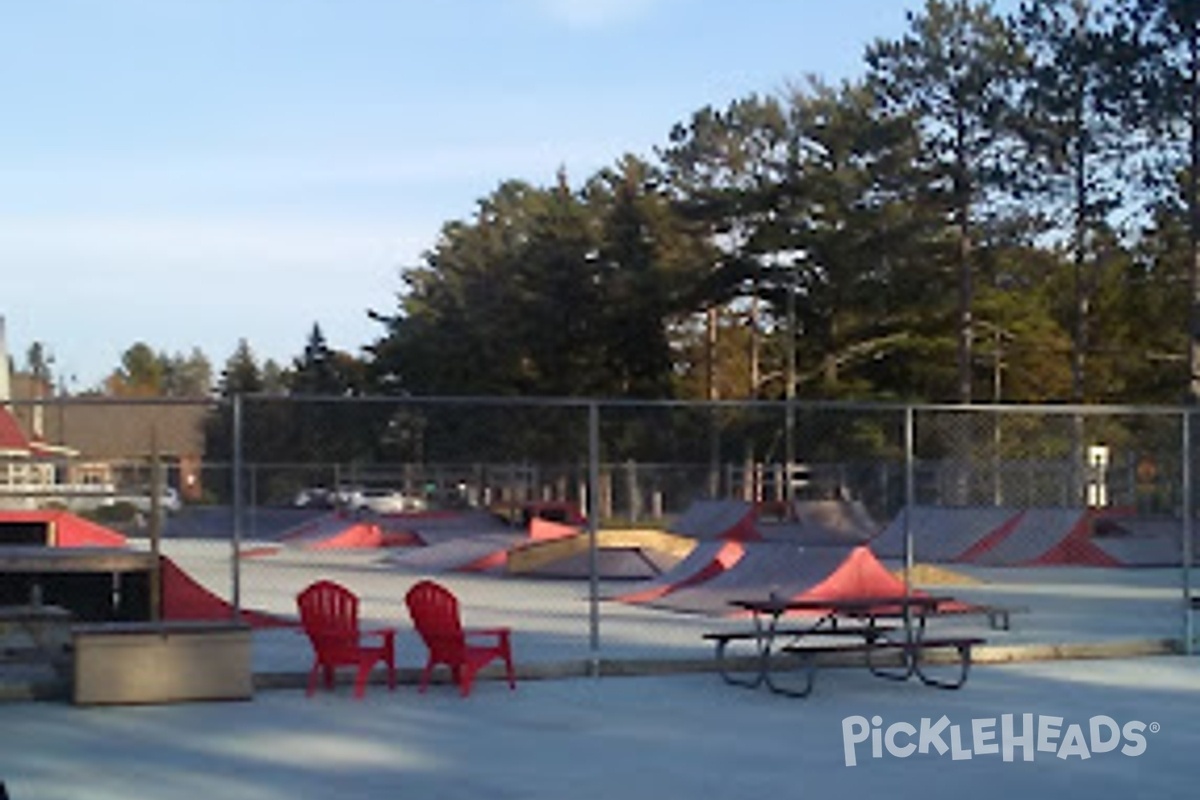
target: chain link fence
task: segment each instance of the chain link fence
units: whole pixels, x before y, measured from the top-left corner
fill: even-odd
[[[519,661],[596,665],[605,660],[710,658],[700,634],[725,622],[720,615],[668,602],[682,586],[698,586],[703,547],[735,539],[744,550],[774,545],[781,559],[812,548],[868,546],[886,570],[917,588],[935,588],[977,605],[1012,610],[1011,630],[988,630],[989,642],[1058,646],[1069,642],[1167,641],[1191,648],[1196,453],[1193,413],[1185,408],[977,406],[776,402],[651,402],[510,398],[303,398],[254,395],[200,402],[65,398],[11,403],[9,411],[25,438],[0,454],[0,604],[24,603],[35,593],[85,619],[131,619],[165,614],[170,592],[132,566],[126,576],[99,565],[92,580],[15,558],[35,546],[113,548],[164,555],[187,578],[199,613],[232,613],[236,607],[292,620],[297,592],[319,577],[341,581],[361,596],[363,617],[400,628],[401,662],[419,663],[424,651],[411,635],[403,595],[414,582],[431,576],[457,592],[468,625],[512,625]],[[307,646],[294,630],[269,628],[256,632],[256,669],[266,672],[307,669]],[[721,562],[722,582],[730,593],[766,594],[766,573]],[[950,624],[978,629],[987,619],[965,616]]]

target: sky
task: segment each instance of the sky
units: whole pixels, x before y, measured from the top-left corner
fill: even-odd
[[[0,6],[0,316],[5,317],[8,349],[20,369],[33,342],[43,344],[60,385],[71,393],[97,387],[138,341],[168,356],[204,352],[218,372],[243,339],[261,363],[271,358],[285,367],[302,352],[315,323],[332,347],[355,354],[385,333],[367,313],[396,311],[402,272],[433,247],[445,222],[471,219],[478,202],[508,178],[548,186],[562,167],[574,186],[627,153],[652,158],[673,127],[704,106],[720,107],[753,93],[770,94],[813,74],[834,82],[863,75],[863,50],[876,38],[896,38],[906,31],[905,12],[924,6],[918,0],[199,0],[13,0]]]

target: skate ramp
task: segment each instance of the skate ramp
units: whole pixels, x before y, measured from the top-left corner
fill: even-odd
[[[986,507],[945,508],[915,507],[910,512],[910,524],[913,536],[914,562],[967,564],[996,567],[1014,566],[1077,565],[1100,567],[1121,566],[1122,559],[1098,545],[1092,534],[1093,521],[1108,516],[1113,512],[1060,507],[1022,509]],[[882,558],[902,558],[904,516],[902,512],[870,546]]]
[[[422,516],[390,520],[383,524],[388,525],[387,530],[396,533],[403,532],[415,538],[417,543],[431,546],[463,538],[501,534],[508,535],[519,534],[521,529],[515,528],[499,517],[487,511],[470,510],[439,516]]]
[[[764,541],[790,541],[798,544],[814,546],[829,545],[858,545],[867,543],[879,533],[881,528],[861,503],[836,500],[821,500],[817,501],[798,501],[793,504],[789,519],[775,520],[757,519],[756,530]]]
[[[697,544],[696,540],[653,529],[605,529],[596,532],[597,573],[600,578],[642,579],[660,575],[682,561]],[[508,553],[507,570],[512,575],[547,577],[586,577],[590,575],[590,534],[583,532],[576,532],[570,535],[526,541]]]
[[[528,524],[529,539],[536,542],[545,541],[550,541],[572,537],[581,534],[581,529],[576,525],[547,520],[540,517],[531,517]]]
[[[1184,534],[1182,520],[1160,517],[1129,517],[1117,519],[1106,516],[1094,521],[1091,543],[1124,566],[1147,567],[1179,567],[1183,561],[1182,542]],[[1194,526],[1193,533],[1192,554],[1200,554],[1200,526]]]
[[[753,504],[738,500],[696,500],[668,528],[669,532],[698,539],[723,539],[739,541],[753,541],[762,539],[755,526],[756,512]]]
[[[642,601],[640,605],[687,613],[722,616],[738,613],[730,604],[732,600],[750,597],[766,597],[771,591],[786,597],[799,596],[826,580],[846,559],[852,549],[847,547],[809,547],[777,542],[754,542],[744,544],[745,553],[732,567],[705,581],[682,587],[663,595]]]
[[[659,551],[641,547],[598,547],[595,556],[595,568],[597,577],[603,580],[642,580],[657,576],[670,569],[676,562],[672,557]],[[586,548],[541,565],[529,571],[513,572],[511,554],[509,562],[509,573],[532,578],[572,579],[581,580],[590,579],[592,572],[592,561],[590,552]]]
[[[744,555],[745,547],[742,543],[734,541],[702,541],[697,543],[683,560],[659,576],[641,583],[625,592],[607,599],[630,603],[647,602],[683,588],[705,582],[733,567]]]
[[[299,622],[259,611],[243,609],[235,613],[233,606],[227,601],[195,580],[168,557],[160,556],[161,585],[162,589],[161,604],[162,618],[166,621],[226,621],[237,619],[257,628],[296,626]]]
[[[1051,528],[1035,539],[1035,549],[1049,542],[1051,546],[1033,558],[1026,561],[1012,560],[1003,563],[1017,565],[1081,565],[1099,567],[1118,567],[1121,563],[1095,544],[1092,539],[1092,525],[1096,515],[1093,511],[1076,511],[1073,523],[1064,531]],[[1057,519],[1061,523],[1070,522],[1070,516]],[[1025,554],[1021,551],[1017,551],[1017,558]]]
[[[367,549],[382,547],[383,534],[379,526],[373,523],[342,512],[335,512],[315,518],[285,532],[281,537],[280,542],[288,547],[306,550]]]
[[[965,553],[984,549],[1007,534],[1008,526],[1017,524],[1017,512],[1007,508],[983,507],[948,507],[914,506],[907,510],[907,524],[912,536],[914,561],[937,563],[955,562]],[[878,557],[888,559],[903,559],[905,555],[905,535],[906,513],[902,510],[871,543],[871,548]]]
[[[502,571],[506,565],[509,551],[519,543],[527,541],[526,534],[510,532],[504,533],[485,533],[450,538],[425,546],[392,551],[384,559],[384,563],[408,571],[427,574],[455,571],[473,572]]]
[[[129,542],[124,534],[67,511],[66,510],[0,510],[0,543],[55,547],[125,547]]]
[[[1084,513],[1081,509],[1059,508],[1032,508],[1017,512],[1011,521],[1006,525],[1002,536],[990,537],[957,557],[954,561],[989,566],[1014,566],[1034,563],[1063,542],[1081,522],[1086,522]]]

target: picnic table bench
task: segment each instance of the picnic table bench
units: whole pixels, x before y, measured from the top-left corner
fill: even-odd
[[[876,637],[885,635],[890,629],[878,627],[868,630],[860,627],[832,626],[818,631],[812,625],[805,627],[795,627],[777,628],[772,632],[748,630],[709,632],[702,634],[702,639],[713,642],[716,648],[715,656],[720,674],[727,683],[752,687],[759,685],[769,677],[769,665],[762,663],[771,657],[773,651],[785,649],[791,644],[776,648],[775,642],[781,638],[788,638],[795,642],[805,637],[819,636],[824,637],[858,637],[869,641]],[[736,665],[726,652],[729,646],[735,643],[753,644],[755,648],[752,658],[756,659],[754,674],[750,679],[735,677]]]
[[[822,654],[839,653],[862,653],[867,667],[876,676],[896,680],[906,680],[915,676],[926,685],[946,689],[958,689],[966,682],[972,661],[972,647],[986,643],[985,639],[978,637],[922,637],[911,641],[905,640],[881,639],[870,642],[817,644],[803,643],[784,645],[782,652],[800,657],[805,677],[804,687],[797,689],[774,686],[776,692],[804,697],[811,692],[817,669],[817,657]],[[928,673],[924,667],[923,658],[927,651],[952,650],[957,652],[959,669],[956,678],[944,679]],[[883,667],[876,662],[874,655],[887,651],[900,652],[903,665],[898,669]]]

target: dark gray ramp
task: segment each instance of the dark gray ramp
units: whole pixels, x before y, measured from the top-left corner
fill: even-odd
[[[962,562],[989,566],[1013,566],[1033,563],[1060,545],[1080,524],[1086,524],[1085,511],[1079,508],[1031,508],[1020,512],[1019,517],[1006,533],[987,546],[981,547],[975,552],[964,554]]]
[[[955,561],[958,557],[985,542],[988,537],[1001,532],[1004,525],[1011,522],[1020,511],[1009,508],[983,507],[945,507],[913,506],[908,511],[908,523],[912,533],[915,562],[942,563]],[[902,510],[871,543],[871,549],[879,558],[898,559],[904,558],[905,516]]]
[[[740,500],[706,500],[694,500],[685,512],[668,526],[669,532],[698,539],[715,539],[720,538],[745,539],[757,537],[754,529],[755,509],[751,503]]]
[[[789,541],[804,545],[850,545],[865,544],[880,533],[881,527],[861,503],[854,501],[832,500],[816,500],[812,501],[797,501],[792,505],[791,519],[779,520],[757,519],[756,529],[764,541]]]
[[[388,533],[406,532],[414,535],[427,545],[432,545],[473,536],[520,533],[525,536],[521,529],[515,529],[497,516],[483,511],[468,511],[459,513],[439,515],[422,515],[383,517],[379,519],[380,526]]]
[[[1098,521],[1094,527],[1092,543],[1124,566],[1147,567],[1174,567],[1182,564],[1183,523],[1178,519],[1147,517],[1128,517]],[[1193,530],[1192,554],[1200,554],[1200,526]]]

